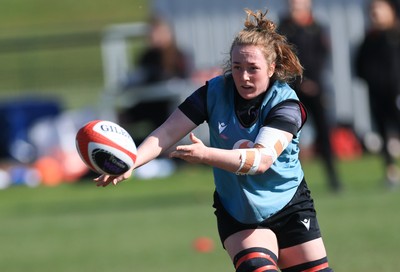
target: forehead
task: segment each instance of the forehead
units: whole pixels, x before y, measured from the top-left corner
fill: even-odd
[[[310,0],[289,0],[289,5],[291,8],[300,9],[305,9],[303,8],[309,9],[312,5],[312,1]]]
[[[244,62],[257,63],[266,62],[266,60],[262,50],[257,46],[253,45],[235,45],[232,50],[232,62]]]
[[[370,7],[374,9],[390,9],[391,7],[389,3],[387,1],[383,0],[376,0],[371,2]]]

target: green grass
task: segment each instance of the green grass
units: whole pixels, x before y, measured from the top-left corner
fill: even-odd
[[[122,23],[147,19],[148,7],[148,0],[123,0],[113,1],[99,0],[95,1],[85,0],[76,1],[66,0],[53,1],[49,0],[37,0],[33,1],[25,0],[2,0],[2,7],[0,10],[0,37],[16,37],[69,32],[73,31],[94,30],[101,30],[109,24],[118,23]]]
[[[55,96],[62,100],[62,104],[66,109],[87,107],[97,105],[104,88],[103,69],[101,46],[101,41],[105,28],[113,24],[142,21],[147,20],[149,12],[148,1],[144,0],[97,1],[85,0],[78,1],[62,0],[57,1],[45,0],[2,0],[0,16],[0,99],[18,98],[22,96]],[[72,34],[76,38],[69,38]]]
[[[144,271],[207,271],[211,272],[233,271],[229,259],[219,244],[212,207],[212,174],[209,168],[184,166],[171,177],[164,179],[142,180],[132,179],[114,187],[98,188],[89,181],[52,187],[39,187],[35,188],[13,187],[0,192],[0,271],[12,272],[17,271],[43,272],[50,271]],[[400,191],[388,191],[380,181],[382,174],[381,163],[376,156],[367,156],[360,160],[340,162],[340,171],[345,184],[344,190],[340,195],[331,194],[327,188],[320,161],[308,161],[303,164],[316,204],[323,233],[331,264],[336,271],[397,271],[397,258],[400,239],[398,232],[400,221],[398,213]],[[207,236],[215,241],[215,250],[209,253],[197,253],[192,246],[193,240],[201,236]]]

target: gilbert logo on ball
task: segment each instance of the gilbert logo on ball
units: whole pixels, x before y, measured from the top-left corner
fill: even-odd
[[[115,175],[119,175],[124,173],[130,169],[134,165],[136,158],[136,146],[131,136],[124,128],[113,122],[102,120],[95,120],[86,124],[77,132],[76,139],[76,147],[79,154],[84,163],[92,170],[100,174]]]

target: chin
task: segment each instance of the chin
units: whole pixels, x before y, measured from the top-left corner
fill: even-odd
[[[258,96],[259,94],[252,92],[251,93],[247,92],[241,92],[239,93],[242,98],[248,100],[252,99]]]

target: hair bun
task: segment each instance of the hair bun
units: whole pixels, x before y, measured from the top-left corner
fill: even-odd
[[[247,17],[244,26],[248,29],[258,29],[256,30],[261,31],[274,32],[276,29],[276,25],[272,21],[267,19],[266,16],[268,12],[268,9],[264,14],[263,12],[259,10],[255,12],[249,9],[245,9],[246,13],[247,13]]]

